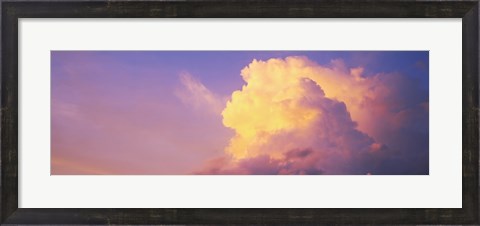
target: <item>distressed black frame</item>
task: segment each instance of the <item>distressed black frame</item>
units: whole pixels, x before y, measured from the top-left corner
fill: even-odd
[[[82,1],[2,1],[1,6],[2,19],[1,36],[1,144],[1,186],[0,223],[11,224],[197,224],[292,224],[297,223],[334,224],[479,224],[479,125],[478,120],[479,86],[479,32],[479,1],[430,1],[396,0],[392,1],[350,0],[324,1],[320,0],[278,1],[263,0],[185,1]],[[462,83],[463,181],[463,208],[449,209],[40,209],[18,208],[18,18],[129,18],[131,17],[150,18],[172,17],[195,18],[373,18],[462,18],[462,58]]]

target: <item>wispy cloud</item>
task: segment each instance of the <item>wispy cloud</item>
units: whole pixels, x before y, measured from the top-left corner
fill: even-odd
[[[193,76],[186,72],[182,72],[179,76],[181,86],[175,90],[175,95],[185,104],[192,107],[197,110],[202,110],[210,112],[219,115],[224,107],[227,100],[225,97],[222,97],[214,93],[207,88],[198,80],[193,77]]]

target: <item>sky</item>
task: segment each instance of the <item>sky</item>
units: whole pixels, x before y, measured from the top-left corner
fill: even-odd
[[[51,175],[189,175],[194,174],[225,175],[424,175],[429,173],[429,126],[428,121],[429,51],[51,51]]]

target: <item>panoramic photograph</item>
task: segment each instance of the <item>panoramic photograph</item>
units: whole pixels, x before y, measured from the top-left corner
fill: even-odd
[[[429,175],[429,51],[318,51],[51,51],[51,175],[366,175]]]

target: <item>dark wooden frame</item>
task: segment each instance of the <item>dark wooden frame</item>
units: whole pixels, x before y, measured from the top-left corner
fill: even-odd
[[[310,0],[291,1],[287,0],[272,1],[264,0],[225,0],[223,1],[189,1],[185,2],[163,1],[71,1],[67,2],[51,1],[5,1],[1,2],[2,22],[1,35],[2,41],[1,82],[1,186],[0,223],[15,224],[28,224],[32,223],[47,224],[228,224],[249,223],[267,224],[320,223],[328,224],[337,223],[360,224],[479,224],[479,125],[478,120],[479,86],[479,48],[478,41],[479,1],[421,1],[403,0],[397,1],[342,0],[332,1]],[[463,30],[462,118],[463,140],[463,208],[453,209],[38,209],[18,208],[18,31],[18,18],[64,18],[72,18],[184,17],[193,18],[207,17],[218,18],[291,18],[295,17],[320,18],[462,18]]]

